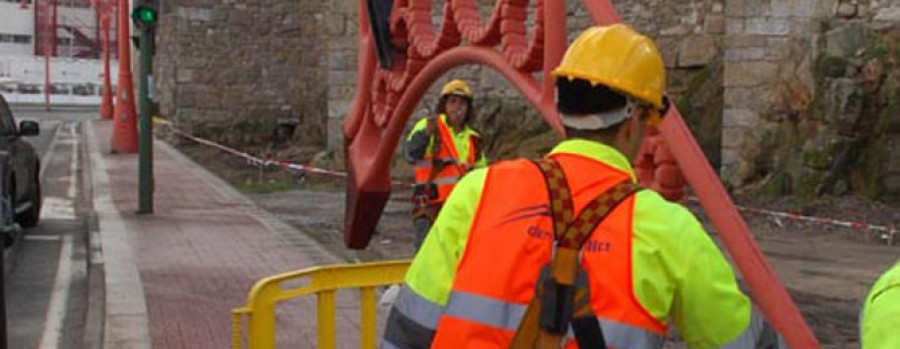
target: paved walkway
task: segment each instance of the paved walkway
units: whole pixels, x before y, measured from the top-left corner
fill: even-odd
[[[231,346],[231,310],[245,304],[248,290],[255,281],[265,276],[323,264],[342,263],[308,237],[263,211],[231,187],[163,142],[154,142],[155,190],[154,215],[136,216],[138,184],[138,155],[113,155],[108,152],[112,122],[95,120],[87,123],[87,138],[92,171],[94,205],[99,221],[99,232],[106,275],[105,348],[226,348]],[[315,347],[315,303],[314,296],[288,302],[287,306],[279,308],[278,345],[283,348]],[[339,293],[338,342],[339,347],[353,348],[358,346],[358,331],[355,295]]]

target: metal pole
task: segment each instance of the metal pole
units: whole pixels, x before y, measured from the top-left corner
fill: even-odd
[[[153,168],[152,159],[153,155],[152,142],[152,119],[149,95],[149,76],[152,68],[151,43],[149,28],[141,28],[140,33],[140,67],[139,86],[139,120],[140,124],[139,133],[139,201],[138,214],[153,214]]]
[[[51,111],[51,90],[50,61],[52,53],[51,47],[54,43],[52,41],[54,37],[51,32],[51,0],[45,0],[41,7],[42,10],[41,23],[43,35],[43,52],[45,59],[45,106],[47,111]]]

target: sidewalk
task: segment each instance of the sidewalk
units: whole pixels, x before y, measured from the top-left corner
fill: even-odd
[[[95,120],[85,123],[93,186],[93,201],[99,224],[99,233],[105,277],[104,348],[227,348],[231,346],[232,330],[230,310],[245,304],[248,291],[253,283],[263,277],[318,265],[343,263],[305,235],[263,211],[231,187],[163,142],[154,142],[155,192],[154,215],[136,216],[138,185],[138,155],[111,155],[108,150],[112,122]],[[315,347],[316,329],[315,296],[290,301],[279,307],[278,345],[284,348]],[[358,347],[358,314],[355,293],[338,296],[339,311],[337,325],[339,347]]]

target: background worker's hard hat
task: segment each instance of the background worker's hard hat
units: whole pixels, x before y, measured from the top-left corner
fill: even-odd
[[[461,80],[456,79],[451,81],[444,85],[442,89],[441,96],[454,95],[464,97],[470,99],[474,96],[469,86],[465,82]]]
[[[663,108],[663,97],[665,86],[665,72],[661,56],[652,40],[624,24],[616,24],[609,26],[596,26],[583,31],[568,48],[559,66],[552,74],[557,78],[580,79],[588,81],[592,85],[601,84],[642,102],[650,104],[659,109]]]

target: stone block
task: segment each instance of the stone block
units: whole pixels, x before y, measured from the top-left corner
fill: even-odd
[[[677,67],[678,51],[679,53],[678,44],[679,44],[677,39],[672,37],[661,37],[656,39],[656,43],[659,51],[662,56],[664,65],[667,68],[673,68]]]
[[[212,17],[212,10],[208,8],[188,7],[178,7],[175,13],[177,19],[187,21],[207,22],[211,21]]]
[[[705,32],[708,34],[718,35],[726,33],[726,20],[724,16],[716,15],[709,15],[705,21]]]
[[[792,0],[795,18],[823,18],[829,15],[837,0]]]
[[[329,85],[336,86],[354,86],[356,82],[357,75],[355,71],[329,71],[327,78]]]
[[[790,23],[787,19],[783,19],[767,17],[752,17],[745,20],[745,31],[747,34],[768,35],[788,35],[790,32]]]
[[[729,48],[725,50],[725,62],[736,62],[757,61],[762,60],[766,58],[766,48],[762,47],[741,47],[737,48]]]
[[[730,149],[741,149],[744,145],[744,136],[748,133],[749,129],[744,127],[727,127],[723,126],[722,133],[722,147]]]
[[[767,37],[759,35],[735,34],[729,34],[724,41],[724,46],[727,48],[736,48],[759,47],[763,47],[767,45]]]
[[[348,53],[341,51],[330,51],[328,54],[328,70],[351,70],[354,68],[351,63],[355,64],[355,55],[349,55]]]
[[[726,16],[731,17],[741,17],[745,16],[746,11],[745,10],[744,0],[729,0],[724,4],[724,9]]]
[[[735,87],[730,87],[725,90],[723,98],[725,108],[745,109],[758,112],[768,109],[773,90],[769,88]]]
[[[194,75],[195,71],[192,69],[177,69],[176,72],[176,82],[179,83],[190,83],[194,81]]]
[[[678,50],[678,59],[677,63],[678,67],[694,67],[707,65],[718,53],[718,49],[716,41],[714,37],[707,35],[696,35],[690,36],[683,39]]]
[[[900,4],[894,5],[896,6],[882,8],[878,10],[873,18],[875,21],[892,22],[900,22]]]
[[[755,126],[759,119],[758,112],[746,109],[741,109],[727,108],[723,110],[722,128],[749,128]]]
[[[327,146],[328,150],[339,150],[343,148],[344,139],[343,132],[343,123],[344,119],[342,118],[328,118],[326,122],[327,124],[327,128],[326,132],[327,136]]]
[[[854,17],[857,13],[857,5],[849,3],[844,2],[839,4],[835,9],[834,15],[841,18],[848,19]]]
[[[336,99],[353,99],[355,95],[356,91],[356,86],[329,86],[327,95],[329,100]]]
[[[197,95],[196,107],[200,109],[215,109],[220,108],[223,104],[223,102],[230,102],[228,101],[223,101],[219,95],[208,93],[204,94]],[[244,103],[234,103],[234,101],[230,101],[231,103],[224,104],[239,107]]]
[[[772,62],[762,61],[757,61],[753,62],[744,62],[734,63],[726,65],[725,70],[724,84],[726,87],[751,87],[769,84],[776,75],[777,69],[777,64]]]
[[[726,17],[726,26],[725,30],[727,35],[740,35],[745,33],[745,23],[743,19],[732,17]]]
[[[771,16],[772,7],[772,3],[778,1],[785,1],[783,0],[744,0],[744,16],[748,18],[753,17],[766,17]]]
[[[664,28],[658,33],[663,36],[682,36],[692,33],[693,26],[685,24],[679,24]]]
[[[326,22],[326,34],[330,36],[341,36],[345,34],[347,21],[346,19],[346,15],[338,13],[329,13],[328,18]]]
[[[715,14],[719,14],[723,13],[725,7],[724,2],[725,1],[716,1],[711,4],[710,8],[710,12]]]
[[[353,102],[352,100],[329,100],[328,107],[328,118],[343,118],[350,110],[352,108]]]

